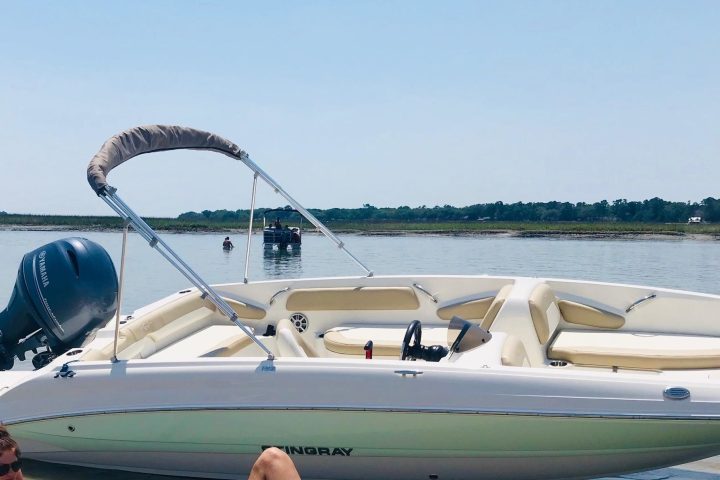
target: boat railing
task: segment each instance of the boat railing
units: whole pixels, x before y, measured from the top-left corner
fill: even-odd
[[[648,295],[637,300],[628,306],[625,311],[627,313],[631,312],[631,311],[645,302],[655,299],[657,295],[653,293],[649,295]]]

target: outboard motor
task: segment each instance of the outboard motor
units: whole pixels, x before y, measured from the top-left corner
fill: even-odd
[[[83,344],[87,336],[112,318],[117,308],[118,281],[114,265],[109,255],[103,247],[87,239],[73,237],[52,242],[24,255],[20,265],[16,282],[7,308],[0,313],[0,370],[7,370],[13,367],[15,357],[25,361],[25,353],[31,350],[37,354],[33,359],[34,367],[40,368],[50,362],[54,357]],[[43,347],[47,350],[38,353],[38,349]]]

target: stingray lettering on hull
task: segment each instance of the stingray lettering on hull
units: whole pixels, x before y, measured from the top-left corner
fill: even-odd
[[[264,445],[261,447],[263,451],[269,448],[275,447],[284,451],[290,455],[306,455],[317,456],[321,455],[336,456],[350,456],[354,448],[332,447],[299,446]]]

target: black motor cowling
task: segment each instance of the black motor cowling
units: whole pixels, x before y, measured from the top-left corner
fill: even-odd
[[[87,335],[110,320],[117,309],[118,280],[112,260],[103,247],[87,239],[73,237],[52,242],[24,255],[20,265],[16,282],[7,308],[0,313],[0,371],[12,368],[15,356],[25,361],[25,352],[31,350],[36,353],[38,348],[47,347],[47,351],[41,353],[33,362],[37,368],[49,359],[83,343]]]

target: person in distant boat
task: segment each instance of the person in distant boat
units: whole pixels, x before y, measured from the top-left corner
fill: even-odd
[[[234,248],[234,246],[229,237],[225,237],[225,239],[223,242],[223,250],[230,250]]]
[[[21,468],[22,467],[21,454],[20,449],[16,441],[12,438],[7,430],[4,426],[0,425],[0,480],[24,480]]]
[[[291,458],[283,451],[275,447],[271,447],[264,450],[255,462],[247,480],[300,480],[300,476]]]
[[[277,229],[281,229],[282,227],[281,223],[279,219],[280,218],[276,218],[275,222],[274,223],[274,227]]]

